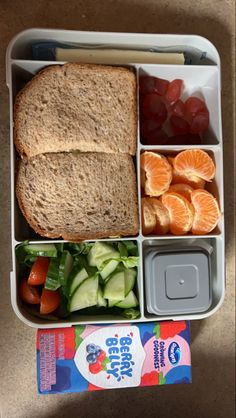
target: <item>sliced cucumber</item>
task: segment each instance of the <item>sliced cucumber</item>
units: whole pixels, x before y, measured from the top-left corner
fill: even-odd
[[[129,308],[133,308],[137,306],[139,304],[137,299],[133,291],[131,290],[124,300],[123,300],[116,304],[117,307],[125,309]]]
[[[105,286],[104,291],[104,298],[109,299],[120,301],[124,299],[125,297],[125,276],[124,272],[118,272],[113,275],[108,281]]]
[[[25,251],[29,254],[33,255],[34,256],[56,257],[57,257],[57,250],[55,245],[53,244],[29,244],[25,246]]]
[[[58,289],[61,285],[61,283],[59,279],[59,268],[60,260],[57,258],[52,258],[50,261],[45,283],[45,288],[53,291]]]
[[[125,296],[127,296],[129,292],[133,289],[135,282],[137,274],[136,269],[127,269],[124,271],[125,275]]]
[[[108,302],[108,306],[109,308],[113,307],[117,304],[117,300],[109,299]]]
[[[76,288],[69,302],[68,307],[69,312],[72,312],[90,307],[96,305],[97,305],[98,297],[98,277],[91,277],[86,279]]]
[[[98,295],[97,306],[100,307],[105,307],[107,306],[107,302],[105,298],[103,297],[103,293],[101,288],[99,285],[98,290]]]
[[[118,258],[121,254],[112,247],[112,246],[102,242],[96,242],[91,249],[88,254],[87,259],[88,257],[88,262],[90,266],[95,266],[98,268],[101,266],[103,262],[111,258]]]
[[[70,253],[69,251],[63,251],[63,254],[62,252],[59,268],[59,279],[62,285],[65,285],[67,281],[69,275],[72,269],[73,265],[73,258]]]
[[[71,275],[70,275],[68,280],[69,282],[69,296],[71,296],[77,287],[87,278],[88,278],[88,274],[85,268],[81,268],[79,271],[77,266],[76,268],[72,270]],[[76,274],[75,272],[76,270]]]
[[[105,280],[109,275],[115,271],[119,263],[119,261],[114,260],[110,260],[100,272],[100,274],[103,280]]]

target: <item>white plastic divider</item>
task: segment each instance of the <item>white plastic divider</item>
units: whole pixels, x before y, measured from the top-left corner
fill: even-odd
[[[169,79],[183,78],[186,84],[186,91],[189,95],[196,91],[199,75],[200,91],[203,93],[210,111],[212,136],[205,138],[206,144],[198,146],[145,146],[141,144],[140,139],[139,122],[138,130],[136,162],[138,199],[139,203],[140,229],[138,236],[118,239],[103,239],[98,241],[136,240],[139,246],[140,260],[137,289],[139,295],[141,318],[128,322],[143,322],[157,320],[201,319],[210,315],[218,309],[224,298],[225,285],[224,252],[224,220],[223,215],[218,229],[209,235],[196,237],[191,235],[178,237],[168,235],[160,237],[154,236],[143,236],[141,229],[141,204],[140,163],[140,153],[144,150],[152,149],[158,152],[173,153],[189,148],[198,148],[205,149],[214,157],[217,168],[216,178],[213,184],[213,193],[218,190],[220,205],[223,213],[223,177],[222,144],[220,89],[220,62],[218,53],[213,45],[206,39],[198,36],[125,34],[81,32],[33,29],[21,33],[12,40],[7,50],[7,84],[9,88],[10,102],[11,179],[11,189],[12,209],[11,213],[12,227],[12,248],[13,270],[11,274],[11,295],[13,308],[18,317],[28,325],[37,328],[47,328],[71,326],[77,324],[118,323],[125,320],[121,317],[103,316],[90,317],[77,314],[71,316],[69,320],[50,321],[35,317],[29,314],[19,299],[17,289],[20,273],[15,254],[15,245],[27,239],[32,243],[49,243],[67,242],[62,240],[50,240],[37,236],[29,227],[19,210],[15,197],[15,154],[13,136],[13,107],[15,95],[40,69],[50,65],[60,65],[65,62],[47,61],[36,61],[29,59],[29,49],[31,42],[36,40],[68,42],[77,42],[87,44],[104,44],[123,47],[152,48],[156,45],[167,47],[171,45],[179,45],[202,49],[207,51],[209,58],[218,66],[191,66],[130,64],[136,71],[138,84],[140,74],[144,71],[149,74]],[[173,317],[164,317],[150,316],[145,309],[143,266],[143,246],[149,239],[158,244],[170,241],[173,243],[180,239],[187,241],[193,238],[211,240],[214,249],[212,262],[216,267],[213,276],[213,303],[209,310],[203,314],[181,315]],[[137,88],[137,103],[140,101]],[[137,109],[139,117],[139,104]]]

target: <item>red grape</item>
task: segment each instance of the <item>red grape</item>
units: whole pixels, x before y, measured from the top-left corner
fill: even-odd
[[[170,118],[170,124],[172,129],[175,134],[187,134],[189,131],[189,125],[187,121],[182,118],[178,117],[179,116],[172,115]]]
[[[139,83],[140,92],[143,96],[144,95],[155,92],[154,91],[155,85],[155,78],[150,76],[142,76],[141,78],[140,76]]]
[[[199,135],[195,134],[186,134],[182,135],[175,135],[169,138],[168,144],[171,145],[197,145],[202,143],[201,137]]]
[[[201,112],[199,112],[194,116],[193,117],[190,127],[190,132],[194,134],[200,133],[205,131],[208,129],[209,125],[209,113],[206,107],[205,110]]]
[[[167,101],[171,103],[175,103],[176,101],[180,99],[182,87],[183,85],[183,80],[177,79],[175,79],[169,83],[167,91],[165,96]]]
[[[173,114],[182,118],[184,118],[185,114],[185,107],[183,101],[181,99],[177,100],[173,105],[172,108],[172,112]]]
[[[159,95],[164,96],[166,93],[168,88],[169,82],[168,80],[163,79],[156,77],[155,80],[154,92],[158,94]]]
[[[185,102],[185,106],[186,112],[187,112],[194,116],[196,114],[199,112],[203,111],[206,109],[206,105],[205,102],[198,98],[194,96],[190,96]]]
[[[142,112],[144,117],[148,119],[153,119],[159,123],[160,125],[164,123],[167,118],[167,110],[165,105],[161,99],[157,94],[152,93],[145,96],[145,97],[142,104]]]

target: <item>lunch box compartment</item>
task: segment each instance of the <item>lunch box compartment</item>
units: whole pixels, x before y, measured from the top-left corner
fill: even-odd
[[[20,158],[17,153],[14,146],[13,131],[13,113],[15,97],[24,86],[40,71],[44,68],[50,65],[54,65],[63,64],[63,62],[43,62],[27,61],[23,60],[25,61],[14,63],[12,65],[11,79],[12,87],[12,102],[10,108],[11,132],[11,144],[12,162],[14,173],[16,172],[16,168],[17,160]],[[36,233],[30,226],[27,222],[20,209],[18,203],[16,196],[15,189],[15,184],[16,178],[12,179],[12,185],[13,189],[12,193],[12,197],[14,200],[14,204],[12,208],[13,214],[12,229],[12,233],[15,240],[19,242],[26,240],[36,241],[49,240],[49,238],[45,238]],[[139,188],[138,172],[137,168],[138,150],[136,155],[133,159],[135,166],[136,170],[136,174],[137,192]],[[136,67],[132,67],[135,71],[136,71]],[[110,240],[107,236],[106,240]]]
[[[83,324],[108,323],[133,322],[140,321],[140,319],[134,320],[130,320],[120,315],[109,314],[108,308],[106,313],[96,315],[96,317],[90,314],[84,314],[79,311],[71,313],[69,317],[62,319],[53,319],[53,314],[49,315],[44,318],[39,316],[39,307],[37,306],[30,305],[30,307],[21,300],[18,292],[20,280],[23,279],[22,268],[18,262],[15,253],[15,246],[14,253],[13,263],[15,267],[16,274],[11,276],[11,299],[13,307],[18,317],[29,325],[40,328],[45,328],[59,326],[71,326],[79,323]],[[143,291],[142,268],[142,251],[141,244],[135,240],[131,240],[137,242],[140,258],[140,263],[137,272],[136,284],[134,290],[135,293],[139,302],[139,306],[141,317],[143,317],[144,308],[143,303]],[[119,241],[118,239],[109,241],[110,243]],[[102,240],[96,240],[97,242]],[[50,322],[50,316],[52,317]]]
[[[9,44],[6,57],[6,81],[9,88],[10,114],[11,185],[11,204],[12,252],[13,268],[10,275],[11,281],[11,302],[16,315],[26,324],[35,328],[52,328],[67,327],[77,324],[103,324],[124,322],[149,322],[158,317],[147,312],[145,293],[145,278],[143,273],[144,249],[148,246],[173,246],[178,248],[181,242],[185,247],[201,241],[209,244],[214,248],[211,254],[212,300],[211,305],[206,312],[186,314],[160,315],[157,320],[203,319],[211,315],[222,305],[225,289],[224,228],[223,201],[223,162],[220,95],[221,91],[220,78],[220,59],[216,48],[205,38],[193,35],[139,34],[86,32],[75,31],[39,29],[29,29],[17,35]],[[35,74],[45,67],[51,65],[63,64],[65,62],[33,60],[31,53],[32,42],[51,42],[72,43],[81,47],[108,48],[147,50],[161,50],[167,52],[184,52],[189,61],[198,65],[178,65],[131,63],[125,64],[133,67],[136,71],[138,82],[140,76],[145,73],[169,80],[177,78],[183,79],[185,86],[185,94],[203,93],[210,113],[210,131],[204,135],[204,144],[195,146],[145,146],[140,143],[139,122],[138,118],[137,154],[134,159],[136,164],[140,225],[139,235],[135,237],[129,237],[114,239],[108,238],[97,241],[120,241],[130,239],[138,242],[140,260],[137,283],[137,295],[139,299],[141,316],[137,319],[129,320],[122,317],[103,315],[94,317],[88,316],[82,316],[78,313],[74,313],[69,319],[54,321],[34,316],[28,312],[25,306],[19,298],[18,291],[19,280],[22,279],[20,267],[16,261],[15,252],[16,245],[26,240],[32,243],[51,243],[66,242],[62,240],[50,240],[37,235],[29,226],[20,211],[15,195],[15,173],[17,158],[14,147],[13,136],[13,109],[15,96]],[[222,216],[217,228],[204,238],[190,235],[178,237],[172,235],[158,236],[143,236],[141,228],[141,192],[140,169],[140,152],[147,150],[174,155],[178,152],[189,148],[199,148],[207,151],[213,158],[216,164],[216,175],[214,181],[207,185],[207,189],[215,195],[219,202]],[[138,106],[137,111],[139,118],[139,94],[137,89]]]
[[[212,159],[215,165],[216,171],[214,179],[210,182],[206,182],[205,189],[211,193],[217,199],[220,209],[221,213],[221,217],[217,225],[212,232],[206,235],[206,237],[211,236],[219,235],[223,233],[224,229],[224,206],[223,183],[223,171],[222,152],[220,146],[214,147],[201,147],[203,146],[195,147],[197,146],[187,147],[183,146],[167,148],[155,147],[148,147],[148,152],[149,151],[156,152],[165,156],[174,156],[178,153],[184,150],[194,148],[198,148],[202,149],[207,152]],[[155,235],[149,234],[151,235],[142,235],[147,237],[151,237],[157,236],[161,239],[161,236]],[[144,152],[147,148],[143,146],[141,149],[140,153]],[[174,235],[170,234],[166,234],[165,237],[171,236],[174,237]],[[190,232],[185,236],[194,236]],[[141,200],[140,202],[140,208],[141,206]],[[141,221],[142,224],[142,218]]]
[[[224,273],[224,262],[220,256],[222,249],[223,242],[221,237],[205,239],[199,238],[176,240],[158,240],[148,239],[143,242],[143,251],[144,297],[145,317],[150,319],[165,317],[166,320],[174,315],[182,319],[183,316],[190,318],[191,316],[200,315],[208,316],[210,312],[215,311],[221,304],[223,300],[221,278]],[[179,283],[174,283],[178,275],[177,273],[174,279],[172,276],[172,283],[166,283],[170,279],[166,276],[160,277],[153,271],[154,276],[150,277],[152,268],[149,264],[153,261],[149,255],[148,262],[145,267],[145,255],[153,254],[153,252],[159,256],[158,262],[162,263],[161,259],[161,255],[167,256],[163,261],[166,265],[158,271],[167,271],[168,265],[177,264],[185,268],[186,265],[196,269],[194,259],[193,254],[200,253],[209,260],[209,272],[205,271],[206,266],[198,266],[200,270],[194,272],[198,275],[202,273],[202,277],[198,277],[197,283],[189,283],[191,287],[186,289],[186,294],[184,294],[185,290],[181,290]],[[154,281],[158,282],[156,289],[160,288],[161,293],[167,295],[164,300],[160,300],[160,294],[152,295]],[[183,280],[185,281],[180,284],[185,284],[191,279],[188,270],[185,275],[182,268]],[[161,313],[161,309],[167,312],[168,307],[176,311],[165,315]],[[160,304],[161,308],[159,312],[154,313],[150,313],[151,309],[154,312],[156,308],[156,304]],[[180,263],[176,261],[176,254],[180,256]],[[200,296],[200,289],[201,285],[203,293]],[[196,262],[203,262],[198,257]],[[185,297],[191,302],[186,303]],[[209,291],[209,297],[204,293]],[[181,302],[183,309],[181,313]],[[172,253],[175,256],[172,260]],[[165,299],[168,304],[165,306]],[[194,306],[196,306],[196,310],[194,312]],[[189,258],[183,255],[189,255]],[[169,290],[166,288],[169,284]],[[154,300],[155,307],[152,302]],[[188,310],[191,311],[183,313]]]
[[[189,66],[187,65],[183,66],[177,65],[157,65],[147,64],[141,66],[139,69],[139,78],[145,76],[152,76],[171,81],[175,79],[181,79],[184,83],[181,98],[184,101],[191,96],[196,96],[199,98],[204,100],[209,111],[209,117],[210,121],[209,128],[202,136],[203,140],[203,145],[216,145],[222,142],[221,118],[221,114],[220,110],[221,106],[220,87],[220,77],[219,68],[212,66],[197,66],[193,65]],[[142,142],[142,138],[140,138],[141,144]],[[187,138],[186,140],[186,146],[187,144]]]

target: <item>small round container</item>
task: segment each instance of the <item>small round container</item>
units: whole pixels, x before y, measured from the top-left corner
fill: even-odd
[[[208,310],[212,301],[212,291],[210,261],[210,255],[205,249],[196,247],[182,248],[175,250],[157,247],[150,247],[145,250],[144,267],[146,299],[146,305],[148,313],[160,316],[196,313],[204,312]]]

